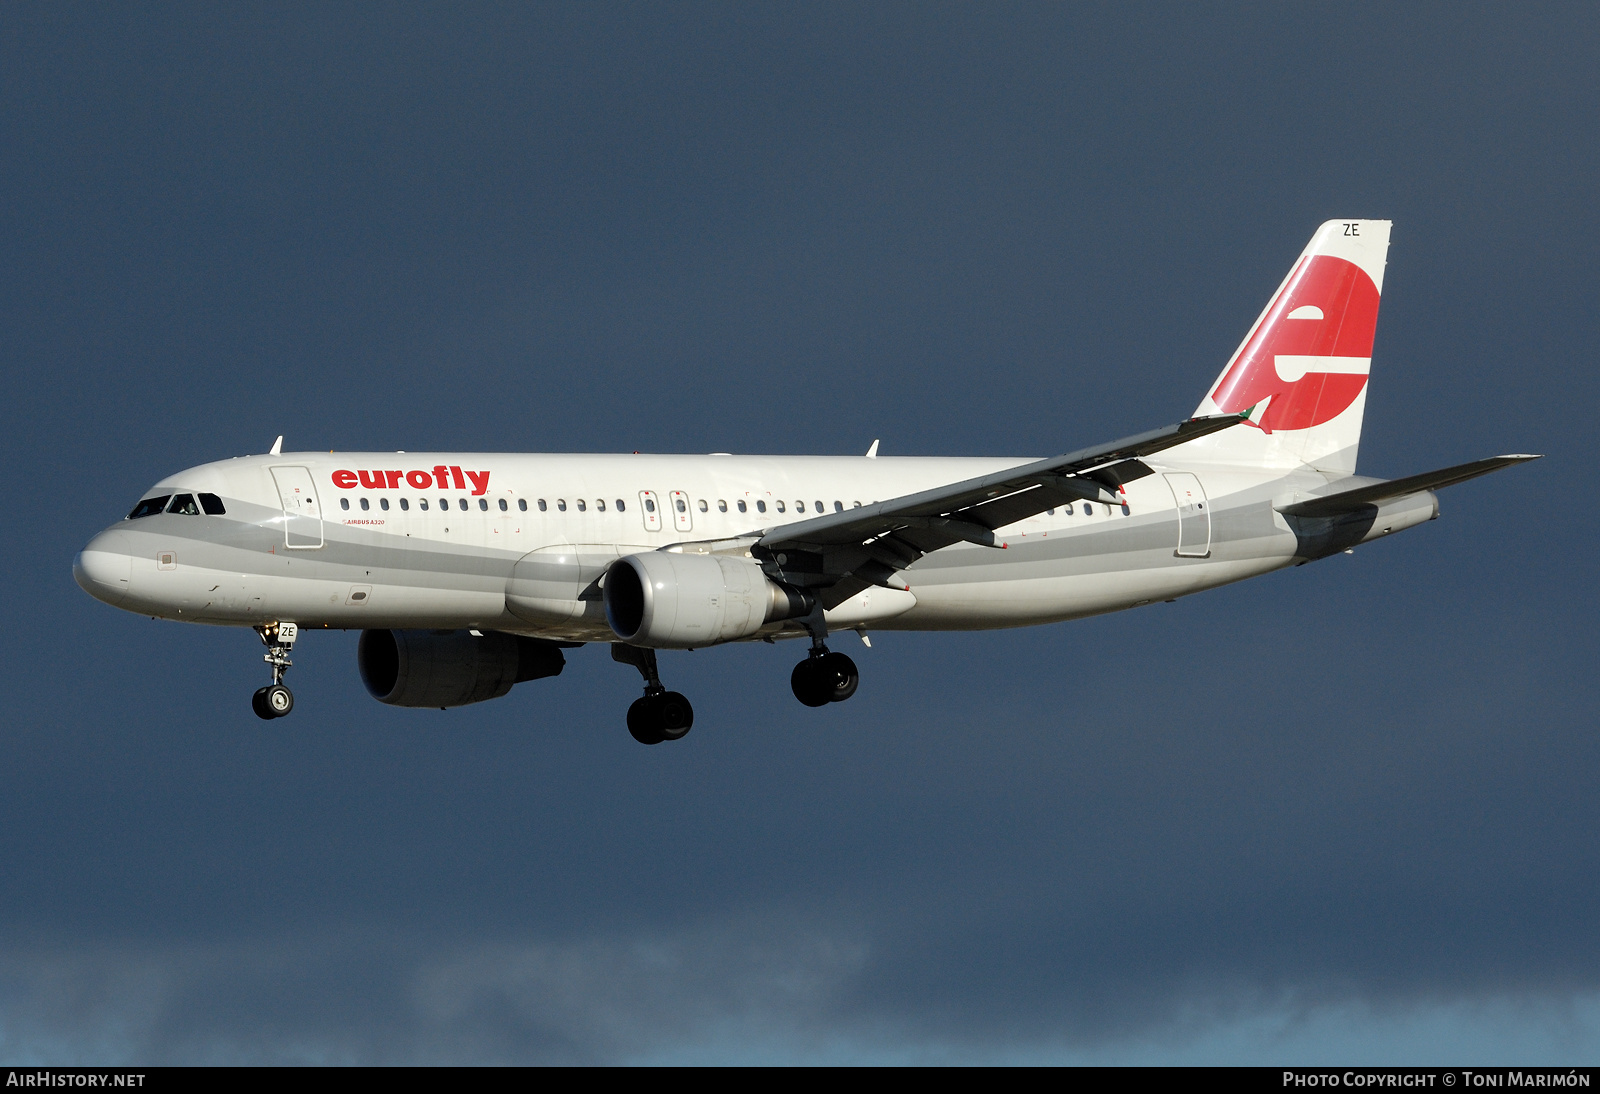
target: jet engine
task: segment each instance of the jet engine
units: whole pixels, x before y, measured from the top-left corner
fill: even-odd
[[[744,558],[660,552],[624,556],[607,569],[603,590],[607,621],[618,638],[633,645],[655,648],[697,648],[754,636],[766,623],[808,615],[814,603],[806,593],[777,584],[766,577],[758,564]]]
[[[549,641],[495,632],[476,635],[464,630],[363,630],[358,647],[358,663],[363,682],[371,696],[386,704],[407,707],[444,708],[469,704],[503,696],[517,683],[560,674],[566,664],[559,645]]]

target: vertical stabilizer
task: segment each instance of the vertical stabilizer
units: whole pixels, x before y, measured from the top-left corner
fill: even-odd
[[[1250,411],[1248,424],[1193,442],[1186,450],[1204,461],[1271,468],[1313,467],[1333,473],[1352,474],[1355,468],[1391,225],[1385,220],[1335,220],[1322,224],[1197,410],[1196,416]]]

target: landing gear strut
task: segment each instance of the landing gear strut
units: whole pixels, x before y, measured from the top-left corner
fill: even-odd
[[[819,609],[816,620],[806,620],[812,639],[812,647],[807,658],[795,666],[791,676],[791,687],[797,699],[807,707],[822,707],[831,702],[842,702],[853,696],[859,686],[859,672],[853,660],[843,653],[829,651],[824,641],[826,634],[825,626],[821,621]]]
[[[272,667],[273,683],[256,691],[252,699],[252,706],[257,716],[265,720],[284,717],[292,711],[294,703],[292,692],[281,682],[292,662],[288,656],[297,637],[297,625],[293,623],[272,623],[254,627],[268,651],[263,659]]]
[[[667,691],[660,682],[655,650],[613,642],[611,649],[615,661],[635,665],[645,680],[644,695],[630,706],[627,717],[629,732],[640,743],[649,745],[681,739],[692,728],[694,716],[692,706],[681,693]]]

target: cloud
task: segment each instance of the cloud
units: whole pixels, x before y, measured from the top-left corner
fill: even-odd
[[[861,991],[873,974],[872,948],[858,930],[771,912],[670,933],[540,941],[492,940],[465,942],[353,932],[312,942],[18,948],[0,954],[0,1055],[13,1064],[312,1064],[821,1062],[826,1063],[1339,1063],[1484,1064],[1512,1059],[1591,1062],[1600,1052],[1600,993],[1391,999],[1188,984],[1150,1002],[1142,1020],[1112,1031],[1075,1024],[1070,1008],[1054,1007],[1026,1029],[977,1028],[965,1035],[941,1018],[942,1005],[874,1007]]]
[[[481,940],[467,943],[357,932],[311,941],[15,949],[0,955],[0,1056],[20,1063],[267,1063],[616,1062],[728,1039],[743,1029],[788,1039],[830,1026],[829,1016],[865,965],[866,949],[857,936],[770,915],[671,934],[592,937],[565,941]]]

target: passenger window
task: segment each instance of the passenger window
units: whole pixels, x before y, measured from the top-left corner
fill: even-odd
[[[747,504],[743,499],[737,501],[737,505],[738,511],[742,513],[747,512]]]
[[[805,502],[802,500],[797,500],[795,504],[795,509],[797,513],[803,513],[806,511],[805,506]]]
[[[488,499],[484,498],[479,498],[479,507],[481,511],[487,511],[489,507],[488,504]],[[464,502],[462,507],[465,507]]]
[[[524,498],[518,498],[518,505],[519,511],[524,512],[528,510],[527,500]]]
[[[460,497],[458,500],[460,511],[467,511],[469,507],[468,500],[464,497]]]
[[[781,499],[775,502],[778,513],[782,513],[786,511],[785,504]]]
[[[858,501],[853,501],[852,507],[857,508],[861,507],[861,503]]]
[[[364,511],[370,510],[369,500],[365,497],[362,497],[359,501],[360,508]]]
[[[645,504],[647,513],[652,513],[656,512],[656,506],[654,500],[646,497]]]
[[[585,500],[580,498],[576,500],[576,504],[578,512],[585,512],[587,507]]]
[[[543,512],[547,511],[547,504],[545,499],[539,499],[537,503],[539,511]]]
[[[617,512],[625,512],[625,501],[619,498],[615,501]]]
[[[820,499],[815,502],[815,511],[820,514],[826,512],[824,504]]]
[[[704,513],[708,512],[709,507],[707,501],[704,499],[698,499],[698,508],[700,512]]]
[[[172,514],[185,515],[199,515],[199,508],[192,494],[181,494],[174,497],[167,511]]]
[[[557,499],[557,507],[559,511],[564,512],[567,510],[567,505],[564,499]]]
[[[389,509],[389,502],[387,498],[380,498],[379,502],[381,510],[388,511]]]
[[[719,512],[725,513],[729,510],[726,501],[720,498],[717,503]]]
[[[205,515],[224,515],[226,511],[221,499],[217,495],[210,493],[202,493],[197,495]]]
[[[503,498],[498,500],[498,506],[501,511],[508,511],[508,503],[506,499]]]
[[[1086,516],[1092,515],[1093,511],[1091,504],[1085,502],[1083,506],[1083,511]]]
[[[766,513],[766,503],[762,500],[758,500],[756,503],[758,513]]]
[[[349,499],[345,497],[340,497],[340,508],[344,510],[349,510]]]
[[[597,511],[604,512],[606,508],[605,503],[603,499],[597,499],[596,506]]]
[[[450,508],[450,504],[447,498],[441,497],[439,500],[439,508],[444,511],[446,511]]]
[[[834,510],[837,512],[843,512],[844,507],[841,501],[837,500],[834,503]]]
[[[141,500],[128,515],[127,519],[136,519],[161,513],[172,495],[164,495]]]
[[[429,509],[429,504],[427,498],[421,498],[419,501],[419,506],[421,510],[426,511]]]

